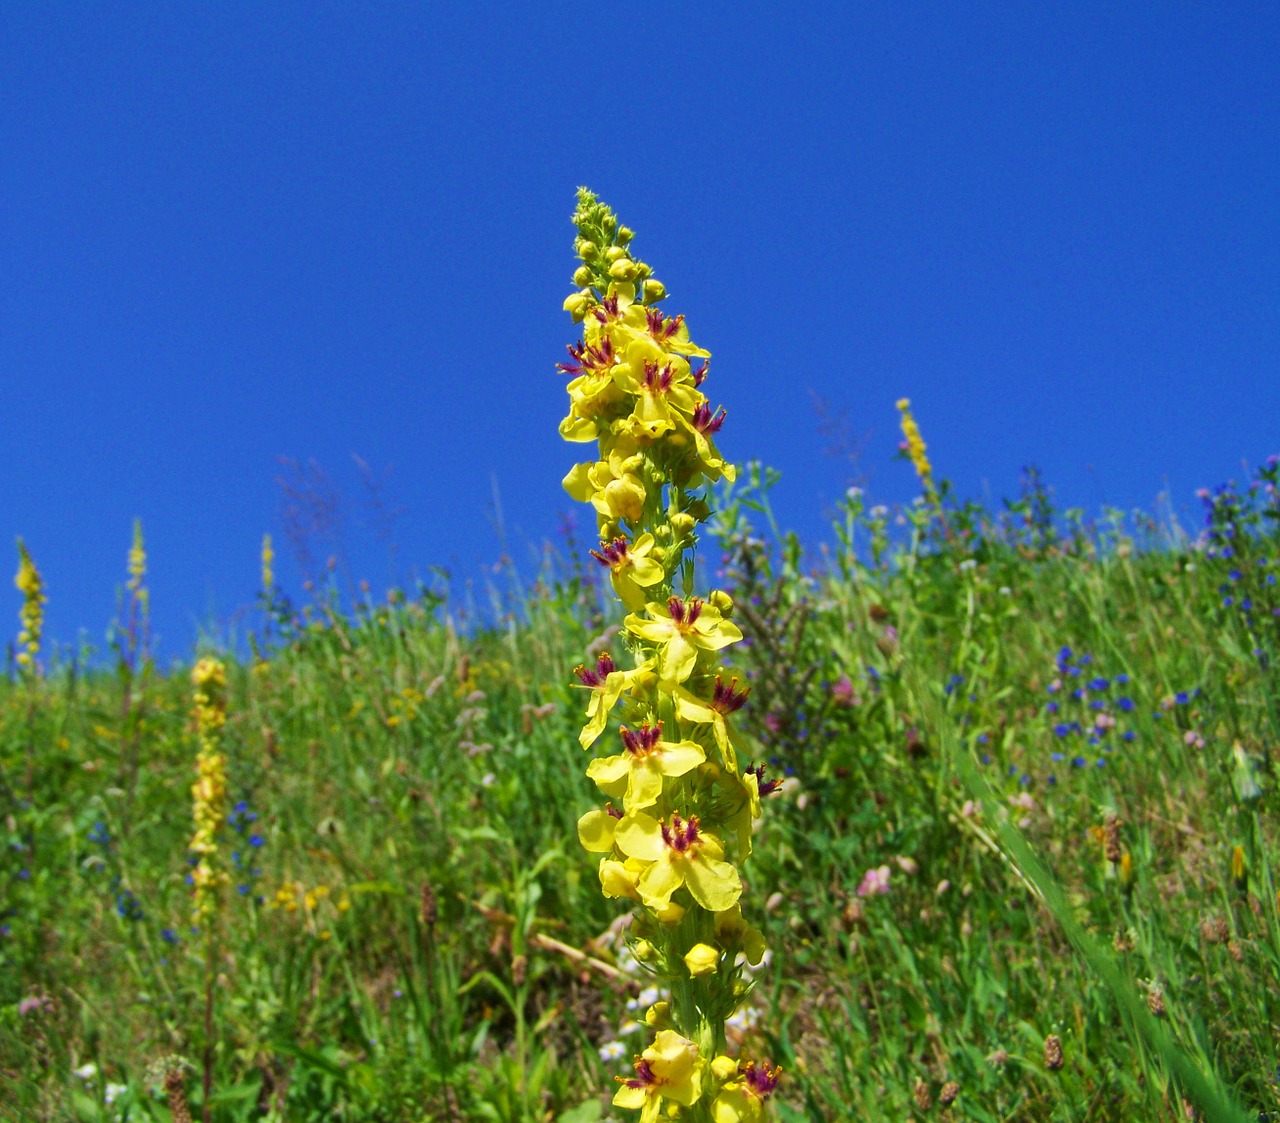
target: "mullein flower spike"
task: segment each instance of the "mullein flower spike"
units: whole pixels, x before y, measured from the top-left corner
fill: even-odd
[[[924,488],[927,497],[934,498],[936,494],[932,476],[932,468],[926,452],[926,445],[910,408],[910,399],[902,398],[895,403],[901,415],[901,428],[904,440],[901,447],[911,461],[921,484]]]
[[[199,745],[197,759],[197,779],[192,788],[195,831],[189,848],[196,862],[192,873],[195,919],[202,922],[215,914],[223,886],[230,880],[219,859],[218,839],[226,819],[226,759],[222,749],[223,730],[226,722],[226,701],[227,679],[224,665],[215,658],[207,656],[198,661],[192,671],[193,695],[193,712]]]
[[[727,416],[703,395],[710,354],[693,342],[683,316],[669,317],[655,307],[667,290],[630,251],[632,235],[590,191],[580,189],[576,214],[578,266],[565,308],[584,333],[559,368],[568,378],[569,409],[559,432],[570,443],[596,442],[596,457],[575,466],[563,479],[568,494],[596,510],[600,544],[591,554],[607,569],[625,615],[621,637],[632,657],[628,668],[602,653],[594,666],[576,668],[577,684],[588,691],[582,746],[609,745],[586,769],[609,803],[581,817],[578,839],[598,860],[602,892],[638,905],[631,929],[633,951],[671,995],[644,1018],[657,1035],[635,1060],[634,1075],[621,1079],[614,1105],[640,1110],[642,1123],[676,1112],[692,1123],[756,1123],[780,1075],[776,1068],[726,1056],[725,1022],[751,990],[742,968],[762,962],[763,936],[742,918],[740,865],[748,856],[761,798],[775,789],[760,767],[739,768],[730,719],[748,697],[719,664],[719,652],[742,639],[727,593],[693,596],[695,528],[710,517],[708,485],[736,474],[713,443]],[[604,736],[615,716],[617,733]]]
[[[24,597],[20,613],[21,628],[17,640],[16,662],[24,672],[37,673],[36,658],[39,652],[43,630],[44,608],[47,601],[43,579],[23,541],[19,537],[17,544],[19,555],[19,568],[15,578],[15,585]]]

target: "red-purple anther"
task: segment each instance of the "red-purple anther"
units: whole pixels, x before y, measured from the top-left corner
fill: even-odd
[[[733,677],[727,687],[723,682],[721,676],[717,673],[711,704],[712,708],[725,715],[739,710],[746,702],[750,693],[749,689],[739,691],[737,687],[738,677]]]
[[[636,1058],[635,1063],[636,1076],[632,1078],[614,1077],[621,1083],[630,1088],[644,1088],[653,1086],[658,1083],[658,1078],[652,1069],[648,1061],[642,1058]]]
[[[603,686],[609,674],[613,673],[617,668],[609,653],[605,652],[599,656],[595,668],[589,669],[582,665],[575,668],[574,672],[582,685],[595,688],[596,687]]]
[[[685,602],[674,596],[669,598],[668,605],[669,612],[674,623],[680,628],[691,627],[698,619],[702,611],[703,601],[699,598],[691,598]]]
[[[739,1064],[739,1074],[743,1079],[748,1088],[760,1099],[765,1099],[775,1090],[780,1079],[782,1070],[780,1066],[770,1068],[767,1064],[758,1066],[752,1061]]]
[[[588,373],[597,375],[606,374],[615,365],[616,359],[611,338],[605,336],[598,345],[588,345],[584,342],[568,345],[568,350],[574,362],[557,364],[558,369],[566,375],[576,376]]]
[[[692,377],[695,388],[700,387],[707,377],[709,366],[709,360],[703,363],[700,367],[692,371]]]
[[[647,724],[641,725],[637,730],[633,731],[624,726],[619,730],[625,749],[633,755],[642,756],[653,751],[661,737],[663,723],[659,722],[653,725]]]
[[[623,816],[623,812],[613,807],[612,803],[607,803],[605,807],[606,814],[615,819],[620,820]]]
[[[600,323],[605,324],[612,319],[619,319],[618,299],[616,295],[607,297],[593,309],[593,314]]]
[[[602,564],[611,568],[616,568],[624,564],[628,557],[628,543],[626,538],[620,536],[609,543],[602,543],[600,551],[594,550],[588,552]]]
[[[775,779],[766,781],[764,777],[765,765],[761,763],[748,768],[747,773],[755,776],[757,780],[757,791],[762,798],[771,794],[781,786],[782,781]]]
[[[684,321],[684,315],[679,315],[672,319],[666,319],[661,311],[653,308],[646,308],[647,329],[652,338],[660,344],[666,343],[677,335]]]
[[[661,825],[661,834],[666,845],[677,852],[682,854],[692,849],[699,839],[699,828],[696,816],[686,821],[681,819],[679,815],[673,814],[670,827],[664,821]]]
[[[692,416],[692,424],[697,430],[705,435],[710,436],[720,430],[727,415],[726,409],[722,405],[713,413],[709,404],[705,402],[696,407]]]
[[[646,391],[651,394],[665,394],[669,392],[673,383],[674,377],[673,365],[668,363],[660,367],[656,361],[650,360],[645,360],[642,381]]]

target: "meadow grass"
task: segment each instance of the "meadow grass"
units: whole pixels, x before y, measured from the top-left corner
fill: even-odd
[[[760,920],[773,954],[757,972],[748,1014],[734,1019],[735,1044],[784,1066],[774,1103],[778,1119],[1163,1120],[1250,1118],[1278,1109],[1276,1029],[1280,1000],[1271,753],[1280,720],[1276,675],[1280,548],[1271,464],[1253,487],[1208,496],[1209,528],[1193,545],[1140,520],[1056,520],[1039,485],[1000,513],[954,503],[946,492],[901,513],[844,501],[831,543],[809,555],[773,525],[763,471],[725,495],[703,558],[734,595],[746,641],[731,652],[735,672],[754,689],[743,717],[748,754],[789,778],[767,801],[746,888],[769,902]],[[157,669],[136,645],[121,645],[114,669],[57,661],[40,676],[16,667],[0,688],[0,804],[6,844],[0,863],[0,1114],[19,1120],[170,1120],[185,1110],[217,1120],[598,1120],[621,1117],[608,1100],[644,1041],[634,1020],[652,998],[575,828],[595,802],[577,738],[585,700],[570,671],[611,642],[596,574],[568,562],[497,590],[483,625],[422,590],[342,609],[326,591],[300,612],[271,590],[250,657],[226,657],[228,815],[219,843],[230,878],[212,974],[192,911],[191,796],[196,750],[189,668]],[[211,1032],[203,1020],[209,985],[217,997]],[[199,1071],[211,1057],[207,1100]]]

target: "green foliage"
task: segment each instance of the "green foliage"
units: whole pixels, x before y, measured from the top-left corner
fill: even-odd
[[[1280,727],[1276,666],[1280,560],[1267,468],[1259,485],[1207,496],[1208,532],[1196,548],[1141,521],[1057,521],[1041,485],[999,514],[947,504],[895,514],[844,500],[831,547],[808,557],[771,524],[767,472],[755,471],[720,506],[719,536],[746,635],[735,672],[753,689],[744,753],[788,776],[757,838],[752,881],[773,888],[764,934],[783,954],[756,973],[751,1017],[734,1026],[746,1052],[786,1069],[775,1101],[779,1120],[927,1119],[959,1085],[945,1117],[978,1120],[1185,1120],[1193,1104],[1209,1119],[1280,1109],[1275,1079],[1280,1002],[1272,753]],[[616,1120],[608,1099],[642,1037],[624,1032],[646,978],[631,960],[573,832],[592,799],[576,737],[584,706],[570,669],[608,644],[586,575],[548,573],[496,602],[494,622],[482,628],[430,593],[342,613],[326,598],[298,613],[275,594],[252,660],[229,666],[227,863],[234,880],[222,914],[211,1118],[220,1121]],[[127,647],[128,669],[87,672],[62,665],[0,684],[0,1119],[167,1120],[172,1116],[152,1064],[169,1053],[187,1057],[186,1097],[197,1118],[205,963],[186,881],[195,749],[185,668],[163,672]]]

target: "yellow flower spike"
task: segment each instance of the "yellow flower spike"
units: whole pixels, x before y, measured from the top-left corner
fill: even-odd
[[[20,610],[20,622],[21,628],[18,638],[18,650],[15,657],[17,663],[24,670],[38,673],[36,661],[40,648],[43,631],[44,611],[47,600],[44,581],[23,541],[20,537],[17,544],[19,555],[19,566],[15,579],[15,586],[23,594],[23,604]]]
[[[706,943],[697,943],[684,956],[684,962],[691,976],[698,977],[713,973],[717,970],[720,958],[720,952]]]
[[[612,1100],[614,1106],[641,1110],[640,1123],[655,1123],[662,1110],[662,1100],[666,1098],[686,1107],[692,1106],[700,1098],[703,1066],[696,1044],[672,1030],[659,1030],[652,1045],[645,1049],[635,1063],[635,1076],[630,1078],[615,1078],[622,1084]]]
[[[662,726],[661,721],[655,725],[645,724],[633,731],[623,727],[620,732],[625,751],[615,756],[593,760],[587,768],[587,774],[608,796],[623,797],[625,810],[630,811],[642,810],[655,804],[663,792],[663,776],[678,777],[687,773],[705,760],[704,750],[692,741],[673,742],[661,740]]]
[[[625,607],[632,611],[642,611],[645,603],[645,589],[663,581],[666,576],[664,566],[650,555],[655,546],[654,536],[646,531],[630,544],[625,537],[616,537],[610,542],[602,542],[600,551],[590,550],[591,555],[610,569],[611,584]]]
[[[682,887],[686,887],[697,904],[712,913],[731,908],[739,899],[742,888],[737,868],[723,860],[723,848],[718,839],[701,831],[696,816],[686,820],[672,814],[670,823],[659,821],[644,812],[628,813],[618,825],[615,834],[615,844],[623,854],[649,864],[637,882],[637,890],[646,906],[656,909],[669,903],[673,894]]]
[[[271,534],[264,534],[261,546],[261,580],[263,593],[269,595],[274,587],[274,565],[275,553],[273,547]]]
[[[218,860],[218,840],[226,820],[226,759],[221,750],[221,735],[226,722],[226,674],[224,665],[215,658],[206,656],[197,662],[192,672],[193,694],[193,710],[199,744],[197,759],[197,779],[192,788],[195,831],[189,849],[198,859],[192,874],[195,914],[198,921],[208,920],[216,911],[221,889],[230,879]]]
[[[693,671],[699,650],[716,651],[742,639],[742,632],[731,622],[723,619],[719,611],[697,598],[682,599],[672,596],[666,606],[652,603],[646,606],[651,619],[646,621],[635,614],[629,614],[623,623],[629,632],[661,647],[660,674],[663,680],[678,684],[684,682]]]
[[[926,446],[918,426],[910,409],[910,400],[903,397],[895,404],[901,415],[901,427],[907,454],[911,461],[919,479],[927,494],[932,496],[935,490],[932,478],[932,468],[926,452]]]

